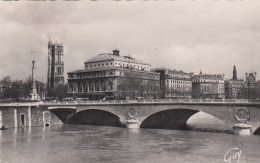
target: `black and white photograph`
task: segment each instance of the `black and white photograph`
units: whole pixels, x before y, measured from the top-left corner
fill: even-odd
[[[260,85],[260,39],[260,1],[255,0],[90,0],[1,0],[0,4],[0,163],[115,163],[260,163]]]

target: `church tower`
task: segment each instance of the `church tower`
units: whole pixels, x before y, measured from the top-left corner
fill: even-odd
[[[48,43],[48,70],[47,83],[47,87],[48,89],[53,87],[56,85],[60,84],[64,84],[64,70],[63,53],[63,46],[62,44],[54,43],[50,41]]]
[[[236,66],[234,64],[233,71],[233,80],[237,80],[237,73]]]

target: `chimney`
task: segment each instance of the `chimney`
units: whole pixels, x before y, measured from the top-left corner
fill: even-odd
[[[113,55],[119,56],[119,53],[120,51],[116,49],[114,50],[113,51]]]

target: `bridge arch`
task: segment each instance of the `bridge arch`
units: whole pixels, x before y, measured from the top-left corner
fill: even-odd
[[[115,126],[122,127],[123,125],[122,121],[121,123],[121,118],[117,115],[111,112],[105,110],[99,109],[86,109],[88,110],[83,110],[75,113],[69,120],[68,123],[71,124],[76,124],[89,125],[108,126]]]
[[[70,118],[76,111],[76,107],[69,107],[63,106],[61,107],[48,107],[49,112],[50,111],[58,117],[62,122],[66,124]]]
[[[148,116],[143,119],[140,124],[140,128],[148,128],[167,129],[187,130],[189,129],[187,123],[187,122],[191,117],[200,112],[205,113],[220,120],[221,121],[223,121],[227,127],[229,126],[226,122],[225,120],[222,120],[217,117],[216,116],[206,112],[198,110],[193,109],[189,109],[173,108],[172,109],[168,109],[155,112],[152,114]]]
[[[260,135],[260,127],[259,127],[254,131],[253,135]]]

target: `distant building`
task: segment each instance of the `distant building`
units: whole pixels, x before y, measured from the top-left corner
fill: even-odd
[[[159,73],[151,72],[150,69],[151,65],[140,60],[133,58],[129,56],[120,56],[119,50],[114,50],[112,54],[110,53],[106,53],[100,54],[89,59],[85,64],[85,70],[79,70],[68,73],[68,94],[75,97],[86,97],[93,100],[102,99],[125,99],[148,98],[158,98],[159,94],[160,86]]]
[[[257,98],[257,91],[256,93],[258,85],[257,84],[257,74],[256,72],[252,72],[250,73],[245,73],[245,86],[247,90],[247,94],[246,92],[247,95],[246,95],[248,99],[252,99],[259,98],[258,96]]]
[[[225,98],[224,81],[224,74],[202,74],[202,72],[201,71],[199,75],[193,75],[192,82],[192,97],[196,99],[205,99],[209,98],[212,99],[221,98]]]
[[[245,87],[245,83],[244,80],[240,79],[237,78],[237,73],[236,66],[234,66],[233,69],[233,78],[229,80],[226,80],[225,83],[225,98],[230,99],[239,99],[246,98],[245,92],[246,93]]]
[[[55,86],[56,85],[60,84],[64,84],[64,72],[63,51],[63,44],[53,43],[50,40],[48,43],[48,67],[47,84],[47,88],[50,88]]]
[[[161,98],[166,99],[187,98],[191,98],[192,88],[192,77],[193,73],[187,73],[182,71],[173,70],[162,68],[157,68],[153,71],[160,73],[160,88],[161,94],[160,92]]]

